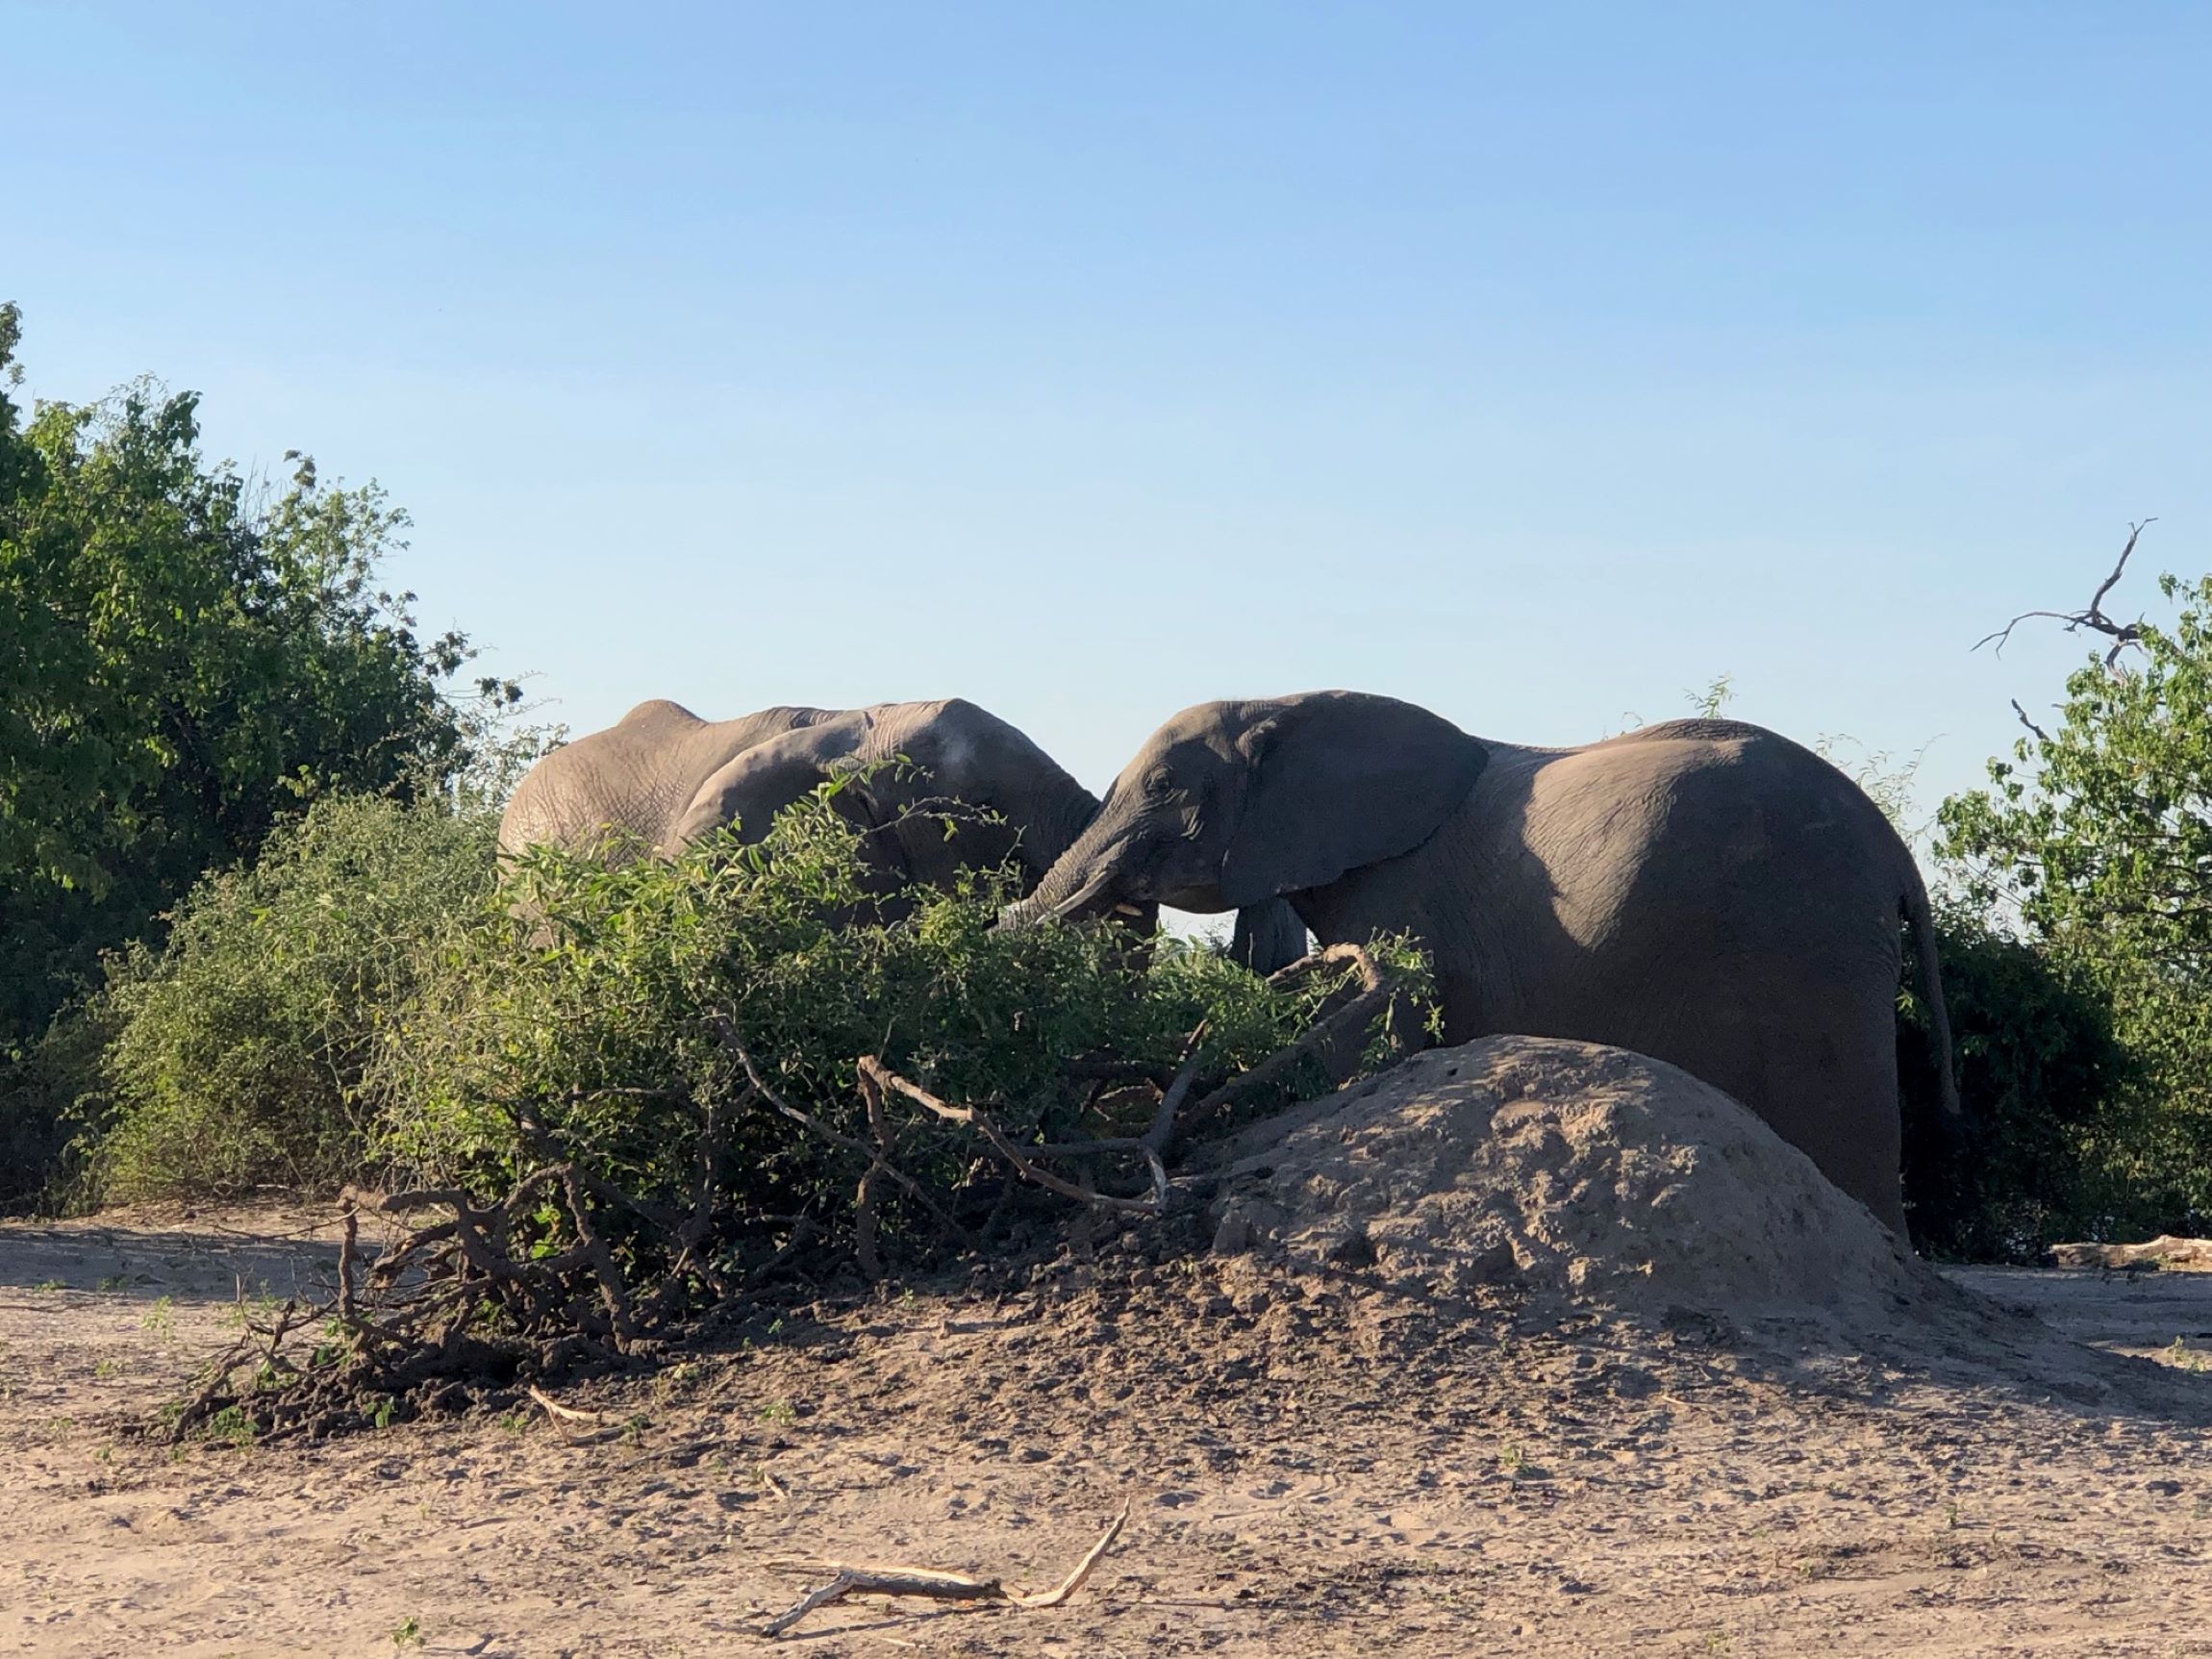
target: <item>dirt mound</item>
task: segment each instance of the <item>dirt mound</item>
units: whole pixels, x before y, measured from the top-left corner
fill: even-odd
[[[1685,1308],[1720,1310],[1733,1318],[1817,1315],[1894,1321],[1907,1310],[1957,1305],[1961,1297],[1857,1203],[1831,1185],[1808,1159],[1735,1100],[1673,1067],[1625,1051],[1574,1042],[1504,1036],[1420,1055],[1395,1070],[1239,1136],[1215,1154],[1227,1176],[1216,1204],[1219,1248],[1280,1246],[1294,1257],[1376,1270],[1400,1288],[1454,1296],[1508,1285],[1665,1320]]]

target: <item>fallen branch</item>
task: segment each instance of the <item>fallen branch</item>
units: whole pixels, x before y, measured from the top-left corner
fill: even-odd
[[[1269,984],[1283,984],[1297,975],[1330,964],[1347,962],[1358,968],[1364,989],[1341,1009],[1316,1024],[1292,1044],[1214,1090],[1172,1125],[1166,1144],[1170,1144],[1187,1130],[1215,1117],[1243,1095],[1282,1079],[1297,1062],[1338,1040],[1347,1030],[1361,1030],[1388,1004],[1395,989],[1367,950],[1355,944],[1337,944],[1293,963],[1270,977]]]
[[[1154,1194],[1140,1199],[1103,1194],[1058,1176],[1033,1163],[986,1114],[976,1107],[951,1105],[915,1083],[885,1068],[875,1056],[863,1056],[858,1063],[859,1073],[882,1089],[903,1094],[942,1119],[975,1126],[1024,1180],[1088,1205],[1126,1213],[1158,1215],[1165,1189],[1165,1171],[1162,1166]],[[1086,1149],[1107,1150],[1106,1143],[1090,1143]]]
[[[2051,1245],[2049,1253],[2056,1266],[2065,1267],[2212,1269],[2212,1240],[2164,1235],[2144,1243],[2128,1244],[2087,1243],[2064,1243]]]
[[[763,1637],[777,1638],[816,1610],[856,1594],[867,1594],[994,1603],[1024,1610],[1050,1608],[1068,1600],[1083,1584],[1119,1537],[1131,1513],[1126,1503],[1098,1540],[1059,1584],[1049,1591],[1025,1596],[1008,1591],[999,1579],[981,1579],[923,1568],[839,1566],[834,1579],[808,1594],[792,1607],[762,1626]]]
[[[533,1384],[527,1387],[528,1396],[556,1419],[595,1426],[605,1426],[606,1419],[602,1413],[580,1410],[560,1404]]]
[[[972,1236],[938,1203],[921,1184],[881,1157],[882,1147],[872,1147],[790,1104],[766,1082],[737,1033],[734,1023],[718,1013],[710,1018],[718,1043],[737,1060],[753,1089],[778,1113],[836,1145],[868,1159],[906,1193],[923,1206],[952,1237],[971,1245]]]

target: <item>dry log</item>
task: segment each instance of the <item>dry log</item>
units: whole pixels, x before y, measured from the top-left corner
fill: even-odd
[[[2212,1240],[2164,1235],[2142,1244],[2062,1243],[2051,1246],[2049,1253],[2054,1264],[2061,1267],[2092,1267],[2109,1269],[2212,1270]]]

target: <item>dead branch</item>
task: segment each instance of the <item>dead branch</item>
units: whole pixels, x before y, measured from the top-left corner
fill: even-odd
[[[2049,1252],[2054,1264],[2061,1267],[2145,1268],[2212,1270],[2212,1240],[2164,1235],[2145,1243],[2132,1244],[2064,1243],[2051,1245]]]
[[[738,1034],[733,1021],[718,1013],[709,1017],[718,1043],[737,1060],[751,1085],[775,1111],[836,1145],[881,1165],[882,1172],[923,1206],[948,1234],[966,1244],[973,1244],[970,1233],[940,1206],[920,1183],[879,1156],[881,1148],[873,1148],[789,1103],[766,1082]]]
[[[626,1288],[609,1247],[593,1227],[579,1174],[573,1166],[565,1166],[563,1173],[572,1222],[580,1239],[578,1248],[592,1270],[609,1312],[611,1326],[618,1342],[626,1343],[637,1335]]]
[[[2072,613],[2037,609],[2018,615],[2000,630],[1982,637],[1972,649],[1976,650],[1994,641],[1998,657],[2018,623],[2034,617],[2060,620],[2069,634],[2086,629],[2105,636],[2114,641],[2104,658],[2105,667],[2112,670],[2126,648],[2140,643],[2143,625],[2142,617],[2131,623],[2118,623],[2103,611],[2102,603],[2122,576],[2144,528],[2157,521],[2153,516],[2129,525],[2130,533],[2112,570],[2098,587],[2087,608]]]
[[[575,1409],[560,1404],[533,1384],[526,1389],[529,1397],[556,1419],[595,1426],[604,1426],[606,1420],[605,1414]]]
[[[2023,726],[2041,742],[2048,743],[2049,740],[2048,733],[2028,716],[2017,698],[2011,700],[2011,705]]]
[[[1153,1119],[1142,1140],[1144,1150],[1156,1156],[1164,1154],[1171,1142],[1178,1114],[1196,1079],[1200,1045],[1208,1025],[1202,1020],[1187,1040],[1182,1060],[1177,1071],[1163,1094]]]
[[[245,1362],[261,1338],[264,1365],[274,1366],[282,1356],[283,1339],[303,1321],[296,1298],[289,1299],[279,1309],[273,1324],[266,1326],[248,1321],[244,1333],[214,1362],[205,1386],[182,1410],[171,1426],[170,1444],[179,1444],[205,1418],[211,1415],[214,1401],[226,1389],[234,1372]],[[328,1311],[328,1306],[313,1310],[315,1318]]]
[[[353,1203],[346,1202],[343,1209],[342,1231],[339,1255],[338,1305],[339,1317],[350,1329],[357,1318],[354,1284],[358,1227],[357,1216]]]
[[[870,1283],[884,1278],[885,1269],[876,1244],[878,1228],[877,1207],[879,1183],[892,1144],[892,1135],[884,1110],[883,1092],[877,1080],[864,1068],[857,1081],[867,1121],[876,1143],[876,1154],[860,1179],[855,1195],[854,1254],[864,1275]]]
[[[1287,984],[1293,977],[1327,965],[1347,962],[1357,967],[1364,988],[1350,1002],[1308,1030],[1301,1038],[1253,1068],[1224,1083],[1195,1104],[1170,1131],[1167,1144],[1191,1128],[1213,1118],[1244,1094],[1281,1079],[1299,1060],[1323,1048],[1347,1031],[1363,1029],[1388,1003],[1395,991],[1386,974],[1362,946],[1339,943],[1293,963],[1270,977],[1269,984]]]
[[[865,1056],[857,1063],[862,1075],[872,1076],[880,1088],[906,1095],[940,1119],[975,1127],[1023,1179],[1088,1205],[1125,1213],[1159,1214],[1159,1201],[1153,1196],[1138,1199],[1106,1194],[1067,1180],[1038,1167],[977,1107],[951,1105],[917,1084],[886,1068],[875,1056]],[[1092,1143],[1085,1149],[1104,1149],[1103,1144]]]
[[[252,1345],[252,1334],[240,1338],[216,1361],[207,1382],[194,1398],[186,1405],[171,1426],[170,1443],[174,1445],[182,1442],[224,1389],[237,1366],[241,1363]]]
[[[923,1568],[840,1566],[834,1578],[761,1627],[763,1637],[777,1638],[817,1609],[856,1594],[867,1594],[993,1603],[1028,1611],[1060,1605],[1079,1590],[1125,1526],[1131,1511],[1126,1503],[1100,1538],[1059,1584],[1049,1591],[1028,1595],[1008,1592],[1000,1579],[981,1579]]]

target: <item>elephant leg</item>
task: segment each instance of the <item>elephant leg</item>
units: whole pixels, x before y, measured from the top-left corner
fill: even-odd
[[[1304,921],[1287,900],[1276,898],[1238,910],[1228,950],[1229,958],[1265,978],[1296,961],[1307,953],[1308,936]]]
[[[1901,1127],[1896,1060],[1894,976],[1856,986],[1794,964],[1738,979],[1733,994],[1705,1001],[1701,1016],[1677,1028],[1671,1043],[1647,1050],[1725,1090],[1806,1155],[1835,1186],[1864,1204],[1901,1239],[1906,1235],[1901,1194]]]
[[[1901,1120],[1897,1071],[1894,993],[1885,985],[1880,993],[1851,999],[1857,1006],[1840,1007],[1800,1036],[1797,1065],[1785,1072],[1802,1103],[1800,1135],[1792,1137],[1841,1190],[1861,1201],[1902,1241],[1907,1235],[1901,1185]]]

